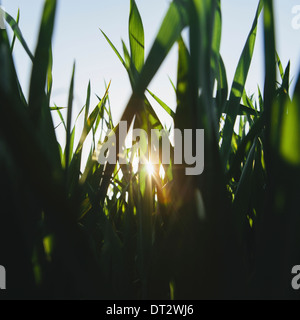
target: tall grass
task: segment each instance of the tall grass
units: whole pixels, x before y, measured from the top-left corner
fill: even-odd
[[[232,85],[228,84],[225,66],[220,53],[222,18],[220,0],[174,0],[171,4],[149,54],[145,60],[143,23],[135,1],[130,0],[129,33],[129,48],[123,41],[123,54],[109,41],[109,31],[101,31],[127,72],[133,90],[121,120],[147,131],[164,128],[145,93],[148,86],[175,43],[178,47],[177,82],[174,86],[178,106],[175,113],[154,93],[149,93],[174,120],[175,129],[205,129],[205,170],[201,176],[185,176],[185,165],[175,165],[173,159],[164,168],[165,176],[160,175],[161,165],[155,166],[153,175],[149,175],[146,165],[139,165],[137,172],[129,160],[134,156],[133,149],[124,150],[127,155],[127,164],[99,164],[95,156],[109,129],[119,133],[119,125],[114,125],[111,115],[108,85],[97,106],[90,108],[91,85],[87,89],[87,100],[81,112],[84,116],[82,133],[79,142],[75,141],[76,126],[72,126],[75,65],[70,86],[66,120],[62,114],[62,109],[51,105],[52,75],[51,39],[55,22],[56,0],[46,0],[35,55],[31,53],[15,20],[7,14],[6,19],[14,32],[13,41],[9,41],[6,30],[0,30],[0,201],[0,263],[9,270],[7,298],[76,299],[152,299],[253,298],[298,298],[299,294],[291,289],[291,269],[300,262],[299,236],[300,218],[298,199],[300,164],[300,127],[299,123],[300,83],[299,76],[294,93],[290,93],[290,64],[284,69],[276,51],[273,0],[259,0],[256,14],[237,67]],[[259,15],[264,14],[265,54],[265,88],[258,90],[258,100],[246,94],[245,86],[255,46]],[[33,62],[28,102],[22,91],[13,62],[13,48],[17,38]],[[66,133],[66,146],[58,143],[52,119],[52,113],[58,113]],[[82,151],[88,135],[92,136],[88,160],[82,173]],[[186,42],[180,35],[185,28],[189,28],[189,37]]]

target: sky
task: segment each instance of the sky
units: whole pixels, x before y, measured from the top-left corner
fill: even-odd
[[[59,0],[53,43],[54,66],[53,71],[54,82],[53,93],[53,101],[59,106],[65,107],[67,103],[67,95],[74,61],[76,61],[75,91],[74,112],[78,113],[85,102],[87,86],[90,79],[93,96],[92,103],[97,104],[96,94],[101,97],[105,91],[105,83],[112,81],[110,91],[110,98],[113,116],[115,123],[119,120],[131,94],[129,81],[125,70],[100,32],[99,28],[103,30],[119,50],[122,52],[121,38],[128,44],[128,32],[129,0],[88,0],[84,1],[70,0]],[[238,61],[253,21],[259,0],[222,0],[223,26],[221,52],[226,67],[229,85],[231,84]],[[284,66],[291,60],[291,76],[296,78],[300,69],[300,29],[292,28],[292,21],[295,16],[292,12],[292,8],[300,4],[300,0],[274,0],[275,7],[277,34],[277,49]],[[38,31],[44,2],[43,0],[2,0],[2,4],[8,13],[15,17],[19,7],[21,14],[20,27],[31,51],[34,52],[38,35]],[[143,20],[145,32],[146,56],[149,51],[168,7],[170,0],[136,0],[139,9]],[[168,77],[176,83],[177,57],[177,49],[175,45],[167,59],[150,85],[150,89],[174,110],[176,109],[176,98]],[[247,93],[252,94],[257,92],[257,85],[263,88],[264,69],[263,60],[263,43],[262,20],[260,20],[258,36],[253,61],[246,86]],[[27,93],[32,64],[18,42],[15,48],[14,57],[21,84]],[[171,120],[154,101],[154,107],[163,123],[170,125]]]

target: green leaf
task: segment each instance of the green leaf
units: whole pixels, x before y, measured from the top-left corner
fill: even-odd
[[[87,123],[88,119],[89,112],[90,106],[91,90],[91,83],[89,82],[87,90],[87,95],[85,107],[85,124]]]
[[[217,98],[216,96],[217,102],[217,109],[219,110],[218,117],[219,118],[220,118],[225,108],[228,96],[228,84],[226,71],[224,63],[222,58],[220,54],[219,59],[219,72],[217,78],[218,83],[217,92]]]
[[[83,129],[81,137],[76,149],[75,153],[77,154],[80,152],[81,152],[84,142],[89,133],[93,127],[97,118],[99,113],[104,106],[105,105],[108,94],[108,93],[110,86],[110,82],[102,99],[92,112],[86,121]]]
[[[235,197],[233,204],[233,212],[238,223],[238,230],[242,239],[241,228],[247,220],[246,215],[247,217],[251,196],[251,189],[252,179],[254,167],[255,152],[256,148],[256,142],[253,144],[249,154],[239,182]]]
[[[135,70],[136,72],[136,68],[132,65],[132,61],[128,50],[125,43],[122,41],[124,55],[125,57],[125,62],[126,66],[125,67],[127,71],[132,88],[135,86],[135,82],[137,77]],[[134,76],[135,74],[136,76],[136,77]]]
[[[126,64],[124,60],[117,49],[116,48],[110,40],[102,30],[100,29],[101,32],[113,50],[121,62],[124,66],[126,69]]]
[[[33,118],[35,124],[39,121],[42,112],[42,108],[46,107],[44,102],[45,96],[45,88],[47,77],[51,45],[51,41],[54,25],[56,6],[56,0],[46,0],[41,25],[37,47],[33,65],[30,87],[29,100],[29,108]]]
[[[123,51],[125,59],[126,69],[128,71],[129,71],[131,66],[131,58],[127,47],[124,41],[122,40]]]
[[[137,71],[140,72],[144,64],[144,30],[142,20],[136,4],[135,0],[130,0],[130,6],[129,29],[129,37],[131,54],[131,58],[134,65]]]
[[[238,66],[234,78],[230,96],[228,105],[227,106],[227,115],[223,133],[223,142],[221,148],[221,153],[223,160],[223,164],[224,168],[226,168],[228,160],[231,150],[230,146],[231,146],[232,135],[234,131],[234,127],[241,99],[244,91],[247,78],[252,59],[253,54],[256,40],[258,19],[262,10],[263,6],[263,1],[261,0],[259,3],[252,27],[247,40],[238,64]]]
[[[218,49],[219,49],[218,37],[214,38],[214,27],[221,30],[221,21],[218,22],[218,14],[216,16],[217,0],[210,1],[206,0],[201,1],[191,0],[190,19],[190,46],[191,64],[190,77],[193,112],[195,118],[194,123],[194,128],[203,128],[206,133],[206,145],[210,148],[215,145],[219,130],[219,126],[215,111],[213,107],[213,88],[216,75],[216,71],[219,55]],[[211,69],[212,63],[215,68],[215,70]]]
[[[53,62],[52,49],[50,45],[49,54],[49,61],[47,75],[47,90],[48,100],[50,101],[51,94],[52,90],[53,80],[52,72],[53,66]]]
[[[276,53],[277,64],[278,66],[281,78],[283,81],[284,73],[284,72],[282,64],[279,56],[277,52]]]
[[[72,158],[73,150],[71,150],[71,138],[72,134],[71,130],[72,118],[73,105],[74,89],[74,84],[75,68],[75,64],[74,62],[73,68],[70,86],[69,90],[67,118],[66,140],[65,157],[66,171],[67,173],[69,165]]]
[[[221,6],[221,2],[222,1],[218,0],[216,2],[214,21],[213,31],[212,40],[212,46],[213,54],[218,55],[219,55],[221,43],[222,31],[222,21]]]
[[[285,94],[288,94],[289,93],[290,79],[290,61],[289,61],[284,73],[284,75],[282,81],[282,89],[283,89]]]
[[[277,109],[272,106],[274,106],[276,91],[276,56],[275,33],[275,24],[274,19],[273,0],[265,0],[264,11],[264,35],[265,57],[265,77],[264,100],[264,108],[266,115],[266,136],[267,140],[266,149],[267,163],[269,158],[271,150],[270,148],[270,144],[273,139],[270,132],[278,129],[274,127],[274,120],[277,116],[276,117]]]
[[[236,175],[239,169],[240,169],[241,163],[244,159],[245,156],[248,152],[250,148],[253,144],[254,139],[260,134],[263,129],[265,125],[265,114],[262,114],[254,123],[250,129],[250,130],[247,135],[243,138],[238,147],[238,149],[236,153],[233,158],[230,168],[226,175],[227,177],[227,181],[230,181],[231,178]]]
[[[143,68],[140,75],[135,92],[139,95],[143,96],[146,89],[150,82],[153,78],[160,66],[165,59],[174,44],[180,37],[182,31],[188,24],[189,20],[188,16],[189,0],[176,0],[171,3],[167,13],[164,19],[154,43],[150,51],[149,55]]]
[[[66,131],[67,131],[67,127],[64,119],[62,114],[60,110],[64,109],[65,108],[61,108],[56,106],[55,105],[54,110],[56,110],[60,118],[60,120],[61,120]],[[52,111],[51,107],[50,110]]]
[[[66,109],[64,107],[60,107],[56,106],[54,107],[50,107],[51,112],[52,111],[56,111]]]
[[[13,31],[14,33],[14,39],[12,43],[11,50],[11,51],[13,50],[15,37],[19,40],[21,44],[31,60],[32,60],[33,62],[34,58],[26,42],[18,25],[19,19],[19,10],[18,13],[17,21],[14,20],[12,16],[5,12],[5,18],[8,23]]]
[[[45,90],[48,78],[48,70],[50,58],[51,41],[53,32],[56,8],[56,0],[46,0],[45,4],[41,24],[33,65],[30,84],[28,110],[32,120],[32,124],[35,129],[40,140],[43,145],[48,156],[56,167],[61,167],[61,162],[58,149],[55,131],[51,114],[51,111],[49,107],[49,98],[47,95]]]
[[[191,102],[191,96],[189,80],[190,73],[190,55],[183,39],[182,38],[178,40],[178,56],[177,79],[177,87],[176,91],[177,101],[177,106],[175,118],[174,117],[175,123],[175,127],[183,130],[189,127],[192,120],[193,114]]]
[[[294,99],[293,103],[288,98],[285,103],[281,121],[280,149],[280,155],[285,161],[291,165],[300,167],[300,124],[299,126],[300,120],[300,108],[299,99]]]
[[[214,24],[212,34],[212,43],[211,62],[211,66],[213,73],[212,81],[211,86],[213,87],[215,79],[221,84],[222,79],[221,78],[223,74],[220,74],[220,58],[221,60],[220,51],[221,42],[222,30],[222,22],[221,5],[221,1],[217,0],[215,6]]]
[[[11,46],[11,53],[13,53],[15,43],[16,39],[17,39],[16,34],[14,34]],[[16,22],[17,25],[19,25],[20,17],[20,10],[18,9],[17,17],[15,22]]]
[[[166,105],[166,103],[165,103],[149,90],[146,91],[161,105],[161,106],[174,120],[175,114],[175,113],[171,108]]]
[[[173,45],[179,38],[183,29],[187,26],[189,21],[188,14],[189,0],[178,0],[172,2],[162,24],[148,57],[136,84],[133,89],[134,92],[130,99],[122,116],[121,121],[127,121],[127,123],[131,124],[135,114],[142,110],[144,101],[144,93],[147,87],[171,49]],[[119,142],[123,144],[124,140]]]

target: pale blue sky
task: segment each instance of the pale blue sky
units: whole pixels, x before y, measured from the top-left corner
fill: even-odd
[[[66,0],[59,0],[58,11],[53,44],[54,58],[54,84],[53,99],[59,106],[65,106],[67,102],[67,96],[73,61],[76,60],[76,89],[75,112],[84,104],[87,84],[91,80],[93,92],[101,96],[104,92],[104,79],[108,82],[112,80],[110,96],[114,119],[118,120],[127,103],[130,93],[130,87],[126,72],[100,32],[99,27],[107,34],[115,45],[121,50],[121,38],[128,42],[128,26],[129,0],[88,0],[84,1]],[[258,0],[223,0],[222,6],[223,12],[223,25],[222,52],[228,75],[230,85],[242,50],[254,17]],[[292,7],[300,4],[300,0],[275,0],[275,5],[277,21],[277,38],[278,50],[284,66],[291,60],[292,64],[292,76],[297,76],[300,64],[300,30],[293,30],[291,23],[293,18]],[[21,9],[21,28],[30,48],[34,52],[43,4],[44,0],[2,0],[3,5],[11,15],[16,16],[17,8]],[[166,0],[136,0],[144,23],[146,40],[146,51],[148,52],[170,2]],[[177,52],[175,46],[170,55],[151,84],[150,89],[174,109],[176,105],[174,92],[169,82],[168,76],[176,82]],[[260,23],[257,45],[247,84],[247,93],[256,93],[257,83],[263,88],[263,64],[262,57],[263,49],[262,24]],[[31,67],[30,62],[20,45],[16,45],[15,58],[17,69],[26,93]],[[170,123],[164,112],[158,111],[164,122]],[[92,102],[97,103],[95,97]]]

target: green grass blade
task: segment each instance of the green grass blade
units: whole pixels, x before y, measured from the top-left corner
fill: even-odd
[[[88,118],[89,114],[90,105],[91,91],[91,83],[89,82],[87,90],[87,95],[85,107],[85,115],[84,122],[85,120],[85,125],[87,125]]]
[[[18,13],[17,21],[14,20],[12,16],[5,12],[5,18],[8,23],[13,31],[14,33],[14,38],[15,40],[15,37],[19,40],[21,44],[31,60],[32,60],[33,62],[34,58],[26,42],[18,25],[19,17],[19,10]],[[11,50],[13,50],[14,45],[14,39],[11,47]]]
[[[126,69],[126,64],[124,60],[119,52],[107,36],[104,32],[100,29],[101,32],[113,50],[121,62],[124,66]]]
[[[59,158],[58,150],[53,149],[57,149],[56,138],[54,130],[50,111],[48,103],[49,103],[45,91],[50,56],[51,40],[53,32],[56,8],[56,1],[47,0],[45,3],[38,41],[33,66],[30,85],[29,98],[29,110],[35,127],[39,127],[42,132],[41,138],[50,139],[48,149],[51,145],[52,150],[48,151],[55,156],[56,162]]]
[[[174,120],[175,114],[175,112],[165,103],[160,99],[153,93],[149,90],[146,91],[160,104],[160,105]]]
[[[74,84],[75,68],[75,64],[74,62],[73,68],[71,81],[69,91],[68,103],[67,116],[67,123],[66,138],[65,157],[66,173],[68,169],[70,162],[72,158],[73,150],[71,150],[71,139],[72,131],[71,133],[72,115],[73,108],[74,88]]]
[[[258,7],[251,30],[239,61],[237,69],[235,74],[230,96],[229,102],[227,108],[227,115],[223,135],[223,142],[221,148],[221,153],[223,160],[223,165],[226,169],[228,160],[231,150],[231,142],[240,101],[242,97],[244,91],[247,78],[252,59],[253,54],[256,40],[258,20],[263,7],[263,1],[260,1]]]
[[[125,59],[126,69],[126,70],[130,70],[131,64],[131,59],[128,48],[127,47],[124,41],[122,40],[123,51]]]
[[[254,167],[255,151],[256,147],[256,143],[254,143],[250,151],[239,182],[238,185],[233,204],[233,213],[237,222],[240,238],[242,238],[242,234],[241,229],[247,220],[246,217],[248,213],[249,204],[251,196],[251,190],[252,186],[251,185]]]
[[[78,154],[82,150],[84,142],[89,133],[92,129],[98,117],[99,112],[101,111],[105,104],[107,99],[108,93],[110,86],[110,82],[102,99],[92,112],[85,123],[80,140],[77,146],[75,153]]]
[[[284,104],[284,107],[282,115],[280,132],[281,132],[280,138],[279,151],[282,160],[283,160],[289,165],[299,169],[300,167],[300,111],[299,98],[297,97],[293,102],[287,99]]]
[[[278,132],[278,128],[274,121],[276,117],[276,109],[272,106],[274,106],[276,91],[276,55],[275,34],[275,30],[273,4],[273,0],[265,0],[264,13],[264,35],[265,57],[265,77],[264,100],[264,105],[266,116],[266,139],[267,137],[266,152],[267,162],[268,164],[271,156],[270,142],[272,144],[277,144],[277,139],[273,140],[271,133],[272,132],[276,131],[276,137]]]
[[[277,52],[276,53],[276,57],[277,63],[281,78],[283,81],[284,76],[284,72],[283,68],[282,63],[279,56]]]
[[[16,85],[18,89],[15,93],[21,100],[23,105],[26,106],[27,104],[26,98],[25,97],[21,86],[15,69],[13,62],[11,62],[12,72],[14,76],[9,79],[14,83],[9,84],[13,87]],[[5,19],[10,21],[11,25],[12,23],[14,27],[19,22],[14,21],[12,17],[8,15],[5,11],[3,11],[4,13]],[[7,35],[6,31],[2,31],[4,37],[4,34],[6,39],[7,39]],[[11,45],[10,48],[10,53],[12,53],[13,49],[13,45]],[[8,45],[6,44],[8,43],[4,44],[4,42],[3,41],[3,45]],[[18,20],[19,18],[19,14],[17,19]],[[12,56],[9,58],[12,59]],[[13,21],[9,20],[12,19]],[[15,33],[14,36],[15,38]]]
[[[135,83],[137,76],[137,75],[136,68],[133,66],[131,57],[130,56],[129,52],[124,41],[122,41],[123,49],[125,60],[125,67],[128,73],[129,78],[131,85],[132,89],[135,85]],[[134,76],[135,74],[136,76]]]
[[[176,114],[174,119],[175,121],[175,127],[183,130],[188,127],[192,120],[193,116],[193,112],[191,102],[191,97],[189,80],[190,72],[190,55],[186,46],[182,38],[178,40],[178,55],[177,78],[177,87],[176,91],[177,101],[177,105]]]
[[[264,106],[263,95],[262,95],[260,87],[258,85],[258,91],[259,107],[261,112],[264,111]]]
[[[16,34],[14,34],[11,46],[11,53],[13,53],[15,43],[16,39],[17,39]],[[17,17],[16,20],[16,24],[19,25],[20,17],[20,9],[18,9]]]
[[[221,2],[222,1],[218,0],[216,2],[214,22],[213,32],[212,39],[212,48],[213,54],[219,55],[221,43],[222,33],[222,19],[221,6]]]
[[[214,38],[214,26],[221,32],[221,22],[216,14],[217,0],[211,1],[205,0],[203,1],[195,0],[191,2],[192,6],[190,12],[190,51],[192,68],[190,74],[191,91],[193,110],[194,116],[196,120],[194,120],[194,128],[203,128],[206,132],[206,145],[212,147],[216,142],[219,130],[218,120],[214,111],[213,104],[213,88],[216,72],[211,68],[212,63],[216,70],[219,57],[219,48],[218,37]],[[201,96],[199,93],[201,90]]]
[[[136,84],[133,89],[133,94],[128,103],[121,119],[123,121],[127,121],[128,124],[131,124],[135,114],[143,109],[144,103],[144,92],[174,44],[180,37],[182,31],[188,24],[189,20],[188,16],[189,0],[176,0],[171,3],[154,43]],[[123,140],[119,142],[123,145]]]
[[[51,112],[52,111],[56,111],[66,109],[63,107],[53,106],[55,107],[50,107]]]
[[[144,30],[142,20],[136,4],[135,0],[130,0],[130,6],[129,29],[129,37],[131,53],[131,58],[134,65],[137,71],[140,72],[144,64]]]
[[[215,9],[214,24],[212,34],[212,42],[211,63],[211,67],[213,74],[211,85],[212,88],[214,86],[215,78],[219,84],[220,81],[221,82],[220,76],[221,76],[220,72],[220,68],[219,68],[221,56],[220,55],[220,51],[222,32],[222,19],[221,6],[221,2],[222,1],[219,0],[215,1]]]
[[[296,83],[294,94],[294,99],[300,99],[300,73],[299,71],[298,79]]]
[[[67,127],[63,116],[61,112],[62,109],[64,109],[64,108],[60,108],[56,106],[55,105],[54,110],[56,110],[60,118],[61,122],[62,122],[65,129],[67,132]]]
[[[238,171],[245,156],[249,151],[250,148],[253,144],[254,139],[259,135],[260,135],[265,125],[265,116],[263,113],[255,122],[248,133],[242,140],[239,145],[236,153],[233,158],[232,163],[229,170],[226,175],[227,177],[227,181],[230,181],[231,177],[237,175]]]
[[[147,87],[171,49],[174,44],[179,38],[184,28],[188,25],[189,21],[188,15],[189,1],[185,0],[176,0],[171,3],[168,11],[164,19],[160,29],[153,45],[150,52],[140,76],[135,92],[142,97]]]
[[[176,88],[174,83],[170,77],[168,77],[168,78],[173,89],[176,94]]]
[[[50,45],[49,54],[49,61],[47,73],[47,93],[48,99],[50,102],[51,92],[52,94],[53,78],[52,72],[53,66],[53,60],[52,49]]]
[[[290,62],[288,62],[288,64],[285,70],[284,75],[282,81],[282,89],[283,89],[285,94],[288,94],[289,93],[290,81]]]
[[[225,109],[226,104],[228,96],[228,85],[226,69],[222,58],[220,54],[219,59],[219,73],[217,79],[218,83],[217,92],[216,100],[217,98],[217,109],[219,110],[218,114],[218,118],[220,118]]]

